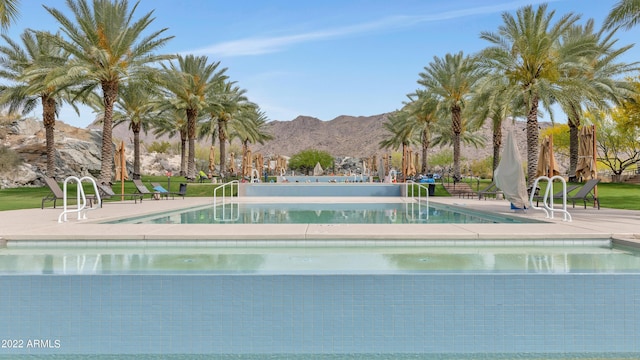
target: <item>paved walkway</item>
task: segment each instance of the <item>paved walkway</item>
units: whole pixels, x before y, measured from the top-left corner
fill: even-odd
[[[523,214],[512,213],[506,200],[492,200],[462,199],[450,197],[434,197],[430,201],[459,206],[471,209],[549,221],[545,223],[511,224],[413,224],[398,225],[376,224],[227,224],[220,225],[208,224],[179,225],[175,224],[102,224],[106,221],[210,204],[212,198],[192,198],[169,200],[146,200],[136,204],[131,201],[105,203],[103,208],[88,212],[88,220],[76,220],[71,214],[67,223],[57,223],[62,209],[34,209],[0,212],[0,245],[13,241],[46,240],[173,240],[177,241],[194,240],[332,240],[340,239],[351,240],[484,240],[488,241],[505,239],[524,240],[612,239],[640,246],[640,211],[617,210],[603,208],[599,211],[593,207],[569,209],[574,221],[564,222],[561,214],[557,214],[556,219],[546,220],[543,211],[531,210]],[[343,202],[347,203],[368,202],[398,202],[411,201],[404,198],[387,198],[347,197],[334,198],[302,197],[289,198],[245,197],[240,201],[251,202]]]

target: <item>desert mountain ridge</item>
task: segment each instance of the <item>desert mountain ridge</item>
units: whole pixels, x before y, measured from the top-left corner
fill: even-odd
[[[303,150],[312,149],[325,151],[336,157],[343,157],[366,158],[376,154],[392,153],[392,150],[380,149],[379,143],[387,138],[389,134],[383,125],[391,113],[368,116],[356,116],[342,115],[330,120],[326,121],[310,116],[301,115],[292,120],[286,121],[273,120],[267,123],[266,129],[274,138],[262,144],[250,144],[250,149],[255,153],[261,153],[266,156],[273,156],[280,155],[291,156]],[[483,159],[492,155],[492,146],[491,141],[492,133],[488,123],[478,131],[486,139],[485,145],[478,148],[462,144],[462,158],[469,160]],[[503,124],[503,133],[506,137],[506,129],[513,129],[520,148],[521,157],[526,160],[526,134],[524,121],[508,121]],[[114,139],[124,139],[130,146],[133,137],[127,125],[123,124],[114,128]],[[157,138],[151,133],[141,135],[141,139],[146,145],[158,140],[173,142],[180,139]],[[211,139],[205,139],[198,142],[203,146],[207,146],[211,143]],[[439,147],[431,148],[429,153],[434,154],[444,150]],[[540,122],[540,128],[546,128],[552,124],[545,122]],[[413,148],[418,151],[418,146]]]
[[[308,116],[300,116],[290,121],[274,121],[267,123],[266,129],[274,138],[263,144],[251,144],[250,148],[254,153],[260,153],[267,159],[280,155],[291,156],[305,149],[324,150],[336,158],[349,159],[356,165],[359,159],[390,154],[401,149],[379,149],[379,143],[389,136],[384,126],[389,114],[369,116],[340,116],[327,122]],[[17,170],[0,173],[0,188],[28,185],[42,185],[41,180],[46,171],[46,150],[45,131],[42,121],[36,118],[6,119],[0,122],[0,145],[11,149],[22,162]],[[78,128],[57,120],[55,128],[55,178],[63,178],[70,175],[85,176],[100,172],[102,127],[94,125],[84,128]],[[179,143],[179,138],[156,137],[151,132],[141,135],[141,171],[145,174],[158,175],[170,171],[177,173],[180,168],[180,156],[176,154],[155,153],[147,150],[147,146],[156,141]],[[492,155],[491,132],[488,124],[478,131],[486,139],[485,145],[477,148],[462,144],[462,167],[472,161],[486,159]],[[526,159],[526,142],[525,121],[506,121],[503,126],[503,133],[513,128],[522,158]],[[114,142],[124,141],[127,146],[127,161],[133,163],[133,136],[127,123],[114,127],[113,136]],[[429,155],[433,156],[444,150],[451,151],[451,146],[429,148]],[[237,140],[228,148],[228,152],[239,151],[241,144]],[[211,139],[201,139],[198,144],[206,149],[211,145]],[[556,154],[557,163],[563,166],[567,161]],[[540,122],[540,129],[547,127],[550,123]],[[414,146],[413,151],[420,151],[419,146]]]

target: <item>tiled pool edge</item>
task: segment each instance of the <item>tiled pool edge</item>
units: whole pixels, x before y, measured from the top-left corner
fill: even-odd
[[[248,248],[271,247],[275,248],[290,247],[296,248],[300,247],[319,248],[325,247],[329,248],[350,247],[356,248],[383,247],[516,247],[541,246],[545,247],[588,246],[608,246],[614,242],[610,239],[582,239],[530,240],[510,240],[498,239],[490,240],[468,239],[430,240],[355,240],[343,239],[321,240],[176,240],[159,240],[129,239],[127,240],[45,240],[11,241],[4,245],[8,248],[46,248],[69,247],[87,248],[94,247],[110,248],[129,247],[168,247],[190,248],[195,247]],[[636,247],[640,248],[640,244],[635,243],[620,242],[621,245]]]

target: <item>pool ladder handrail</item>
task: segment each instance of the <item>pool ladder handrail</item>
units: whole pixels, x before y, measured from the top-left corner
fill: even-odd
[[[405,183],[405,197],[409,197],[409,185],[411,185],[411,198],[417,198],[418,210],[419,215],[417,220],[420,221],[429,220],[429,191],[428,187],[420,183],[416,183],[412,180],[407,180]],[[424,220],[422,217],[422,198],[421,191],[423,188],[425,191],[426,217]],[[411,214],[411,220],[416,221],[413,215],[415,203],[411,203],[411,210],[412,211],[407,211],[407,214]],[[418,185],[418,193],[417,197],[415,196],[414,185]],[[406,206],[408,210],[409,205],[407,202]]]
[[[101,207],[101,198],[95,181],[92,177],[86,176],[79,178],[76,176],[69,176],[64,180],[63,187],[63,210],[58,219],[58,223],[62,223],[67,221],[67,214],[77,212],[78,214],[78,220],[87,219],[86,212],[90,210],[95,210]],[[82,183],[85,179],[91,182],[93,186],[96,199],[96,207],[87,208],[87,200]],[[69,181],[77,181],[76,201],[77,207],[74,209],[69,209],[68,204],[68,185]]]
[[[260,175],[258,170],[254,168],[255,169],[252,169],[250,182],[253,183],[259,183],[260,181]]]
[[[239,204],[235,201],[231,201],[227,202],[227,198],[234,198],[233,194],[234,184],[236,189],[236,199],[240,197],[239,186],[240,181],[236,180],[231,181],[218,186],[214,189],[213,200],[213,204],[214,220],[219,221],[227,222],[234,221],[238,221],[240,216],[239,213]],[[221,208],[222,216],[219,216],[218,212],[218,199],[217,195],[218,189],[222,189],[222,195]],[[226,218],[226,207],[228,204],[231,207],[230,212],[230,218]],[[228,195],[225,193],[228,186],[230,189],[230,194]]]
[[[571,222],[572,220],[571,216],[567,209],[567,205],[566,180],[561,176],[557,175],[550,178],[546,176],[541,176],[535,179],[532,188],[529,200],[530,205],[532,209],[541,210],[545,212],[547,218],[553,219],[555,210],[556,211],[563,213],[563,221]],[[552,194],[553,190],[553,180],[560,180],[563,188],[562,205],[562,209],[554,209],[554,199]],[[538,184],[541,180],[546,180],[547,184],[542,202],[543,206],[541,207],[534,205],[535,189],[537,188]]]

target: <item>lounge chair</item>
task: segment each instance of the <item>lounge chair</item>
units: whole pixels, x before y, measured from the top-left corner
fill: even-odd
[[[555,200],[562,199],[564,194],[564,190],[560,190],[552,195],[552,199]],[[579,185],[568,185],[566,189],[567,198],[569,198],[569,193],[570,193],[581,186]],[[534,198],[536,201],[536,206],[538,206],[540,201],[544,199],[544,196],[539,195],[535,195]]]
[[[571,196],[567,198],[568,201],[572,201],[573,207],[575,207],[575,201],[583,201],[585,210],[586,208],[587,200],[594,201],[594,204],[597,204],[597,208],[600,209],[600,205],[599,200],[595,195],[593,191],[594,189],[600,181],[599,179],[591,179],[586,182],[578,191],[578,192]]]
[[[44,177],[45,184],[50,188],[50,193],[42,199],[41,209],[44,209],[44,203],[48,201],[54,201],[54,208],[56,208],[56,204],[58,199],[64,199],[64,194],[58,183],[53,178],[49,177]],[[88,195],[84,194],[86,199],[89,207],[92,207],[92,202],[96,199],[94,195]]]
[[[103,184],[98,184],[98,189],[100,193],[101,198],[105,199],[115,197],[121,197],[123,196],[133,200],[136,204],[138,199],[139,199],[141,203],[143,199],[143,195],[139,193],[129,194],[121,194],[115,193],[111,187]]]
[[[171,195],[173,200],[176,195],[181,196],[184,200],[184,198],[186,194],[187,184],[185,183],[180,183],[179,191],[177,192],[171,192],[165,189],[158,183],[151,183],[155,192],[159,193],[161,197],[165,197],[167,200],[169,195]]]
[[[478,196],[479,200],[484,198],[485,200],[490,196],[494,196],[492,197],[496,198],[499,191],[500,191],[494,181],[491,184],[483,189],[478,191]]]
[[[143,183],[140,179],[134,179],[133,182],[136,187],[137,192],[141,194],[144,198],[144,195],[149,195],[150,199],[151,198],[154,196],[154,192],[150,191],[149,190]]]

